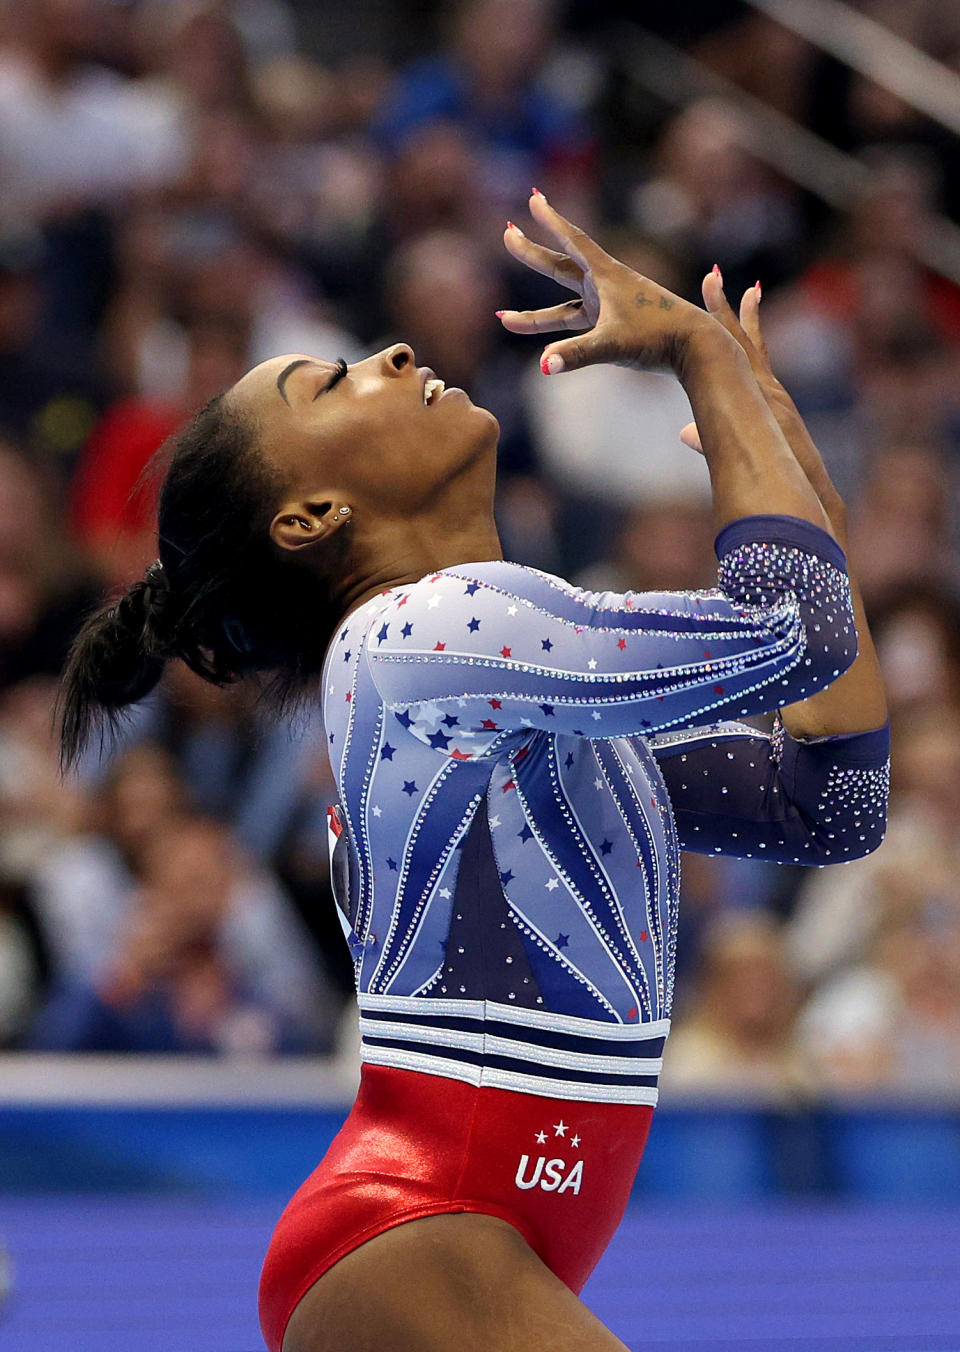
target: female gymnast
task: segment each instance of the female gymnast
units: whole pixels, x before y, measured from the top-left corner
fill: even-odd
[[[551,378],[598,361],[675,370],[697,419],[683,434],[707,458],[718,530],[719,589],[699,594],[587,593],[556,577],[503,560],[493,517],[497,422],[397,344],[352,366],[298,355],[265,361],[200,413],[180,438],[160,495],[158,560],[124,597],[92,618],[78,639],[65,680],[63,746],[69,763],[97,723],[148,692],[173,656],[216,683],[268,671],[281,697],[308,690],[321,700],[339,801],[330,811],[335,893],[357,974],[364,1061],[358,1099],[326,1157],[284,1210],[265,1260],[260,1295],[262,1329],[272,1352],[625,1352],[577,1296],[618,1224],[644,1149],[671,1012],[681,849],[822,865],[869,853],[884,833],[888,739],[882,687],[859,602],[852,600],[843,549],[843,508],[795,409],[768,367],[758,325],[759,288],[746,292],[738,319],[726,302],[717,270],[703,281],[704,311],[621,265],[534,193],[530,214],[560,249],[543,248],[509,225],[504,242],[513,257],[573,289],[578,298],[541,311],[500,315],[510,332],[571,331],[545,348],[541,369]],[[731,719],[780,710],[771,737]]]

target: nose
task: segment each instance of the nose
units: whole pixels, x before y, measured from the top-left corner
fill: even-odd
[[[390,377],[400,375],[407,367],[415,371],[416,364],[413,349],[406,343],[397,343],[385,349],[378,356],[379,363],[384,374]]]

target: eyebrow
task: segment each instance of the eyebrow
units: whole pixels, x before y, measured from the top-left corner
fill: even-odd
[[[285,392],[285,385],[288,378],[293,371],[306,364],[311,364],[311,359],[305,358],[298,358],[289,363],[279,374],[276,382],[277,388],[281,396],[289,407],[289,401]]]

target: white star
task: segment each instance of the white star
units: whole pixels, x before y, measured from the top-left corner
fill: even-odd
[[[536,1138],[538,1142],[542,1144],[546,1142],[547,1136],[545,1132],[541,1131],[536,1134]]]
[[[378,806],[373,806],[373,815],[379,818],[382,814],[382,809]]]
[[[498,815],[494,815],[494,816],[490,818],[488,824],[491,829],[493,829],[501,825],[501,820]]]
[[[594,781],[594,786],[597,791],[601,790],[603,786],[603,782],[601,778],[597,777]]]
[[[439,605],[442,598],[440,594],[434,594],[428,601],[428,608],[435,608]]]
[[[507,616],[513,616],[517,614],[517,605],[511,605],[507,610]]]
[[[601,716],[599,712],[594,710],[591,716],[593,720],[599,720]]]
[[[592,670],[596,669],[597,665],[597,659],[591,658],[588,662],[588,669]]]
[[[577,1148],[580,1143],[580,1139],[579,1135],[575,1135],[571,1138],[570,1143],[573,1148]]]
[[[567,1125],[561,1120],[558,1124],[554,1124],[554,1131],[556,1136],[565,1136]]]
[[[559,880],[554,877],[549,880],[545,885],[547,890],[555,890],[559,885]]]
[[[439,890],[439,895],[441,898],[448,899],[450,898],[452,894],[449,888],[444,887]]]
[[[328,694],[333,694],[334,690],[334,686],[332,684],[328,686]]]

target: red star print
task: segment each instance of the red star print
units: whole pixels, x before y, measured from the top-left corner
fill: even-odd
[[[398,607],[405,605],[409,598],[407,593],[396,603]]]
[[[709,650],[705,650],[704,653],[705,658],[710,658],[711,654]]]
[[[497,723],[489,719],[482,720],[481,726],[487,730],[499,730]]]
[[[627,1017],[630,1021],[637,1018],[638,1011],[636,1006],[632,1006],[627,1012]]]
[[[466,753],[457,748],[455,748],[451,753],[451,758],[458,760],[465,760],[470,758],[470,753]]]
[[[436,582],[440,576],[439,572],[438,574],[433,575],[430,579],[429,578],[430,582]]]
[[[633,604],[632,599],[627,598],[625,602],[626,607],[628,608],[632,607]]]
[[[500,649],[501,655],[505,658],[509,658],[511,655],[511,648],[506,646]]]
[[[641,930],[639,937],[642,942],[646,942],[649,936],[647,930]]]
[[[515,782],[513,779],[509,779],[503,786],[502,792],[506,792],[515,787]]]
[[[721,695],[724,694],[724,687],[721,685],[715,685],[713,689],[715,693],[717,693]]]
[[[618,641],[617,645],[620,650],[624,650],[626,646],[626,641],[621,637]]]
[[[488,701],[491,708],[496,709],[500,709],[502,706],[500,701],[496,699],[492,699]]]
[[[434,651],[441,651],[445,650],[445,643],[438,641],[435,646]]]

